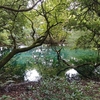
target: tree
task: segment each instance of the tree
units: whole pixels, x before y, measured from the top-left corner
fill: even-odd
[[[0,38],[1,38],[0,42],[0,46],[2,47],[7,46],[5,47],[10,48],[10,52],[4,57],[0,60],[0,68],[2,68],[15,54],[27,51],[31,49],[41,45],[46,41],[48,41],[52,43],[55,43],[54,37],[57,36],[60,38],[57,40],[57,42],[63,39],[61,38],[65,38],[65,36],[63,34],[67,33],[63,30],[62,29],[64,19],[65,21],[65,16],[63,19],[62,16],[64,16],[62,11],[64,11],[64,10],[66,6],[64,3],[65,0],[61,1],[51,1],[47,0],[44,2],[41,0],[35,1],[37,0],[1,0],[0,11],[1,12],[0,17]],[[21,44],[22,45],[26,46],[24,48],[20,48]],[[60,36],[58,35],[60,32],[61,34]],[[29,4],[31,1],[31,5]],[[57,29],[57,31],[54,30]],[[61,9],[62,6],[62,10]],[[59,11],[60,9],[61,11]]]
[[[83,67],[83,69],[85,65],[91,65],[95,68],[94,69],[98,67],[100,64],[100,17],[99,13],[100,9],[100,0],[73,0],[70,4],[69,10],[70,12],[70,18],[66,24],[64,28],[68,31],[70,31],[70,33],[78,37],[76,41],[77,43],[76,42],[76,47],[81,48],[87,49],[88,48],[92,49],[97,50],[98,54],[97,60],[93,62],[89,63],[89,62],[86,64],[82,64],[75,67],[74,65],[74,69],[75,68]],[[64,69],[59,72],[58,74],[62,71],[66,70],[68,67]],[[72,67],[69,65],[68,65],[68,66]],[[93,71],[92,69],[91,73]],[[80,31],[80,35],[79,33]],[[65,61],[64,63],[66,63]],[[81,36],[78,36],[79,35]]]
[[[99,14],[100,8],[100,1],[98,0],[90,0],[92,1],[84,0],[73,0],[75,1],[71,2],[69,10],[70,10],[71,18],[69,19],[69,23],[66,23],[65,28],[68,30],[73,30],[74,32],[74,34],[78,34],[79,32],[80,30],[80,36],[77,40],[77,46],[79,47],[88,48],[97,49],[99,53],[100,51],[100,29],[99,31],[100,27],[100,18]],[[77,32],[78,30],[78,33]]]
[[[77,30],[81,32],[82,32],[82,34],[77,41],[77,44],[79,47],[92,48],[100,49],[100,33],[99,29],[100,25],[100,18],[99,13],[100,9],[100,1],[98,0],[90,0],[92,1],[84,0],[36,0],[1,0],[0,3],[0,46],[2,47],[6,46],[6,47],[11,49],[9,53],[3,58],[0,61],[0,68],[2,68],[15,54],[27,51],[31,49],[41,45],[45,43],[52,45],[56,45],[60,44],[65,43],[65,39],[67,42],[67,38],[69,32],[70,33]],[[20,48],[21,44],[22,45],[26,46],[24,48]]]

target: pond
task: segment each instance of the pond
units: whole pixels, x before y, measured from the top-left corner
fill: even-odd
[[[51,47],[47,47],[46,45],[42,45],[42,46],[37,47],[33,49],[23,53],[20,53],[13,57],[14,60],[10,63],[12,63],[12,66],[20,65],[23,66],[32,66],[36,64],[37,64],[38,67],[38,64],[42,64],[41,65],[50,67],[53,66],[57,66],[53,64],[56,64],[57,60],[57,52],[56,53],[55,48]],[[88,49],[87,50],[79,49],[72,49],[65,47],[64,46],[60,53],[61,58],[66,60],[68,62],[72,62],[70,63],[75,62],[76,64],[79,60],[81,61],[82,59],[86,59],[86,61],[88,57],[88,59],[92,59],[94,61],[97,57],[98,56],[96,51]],[[56,47],[56,48],[58,52],[60,48],[61,50],[61,47]]]
[[[37,70],[41,73],[42,73],[43,76],[47,76],[47,74],[52,75],[50,74],[55,75],[57,75],[57,71],[58,73],[60,69],[61,70],[65,68],[67,66],[63,63],[62,62],[59,66],[59,63],[57,59],[57,52],[55,52],[55,48],[49,47],[45,45],[43,45],[38,47],[23,53],[18,53],[18,54],[14,56],[12,60],[10,60],[9,64],[12,68],[14,73],[18,73],[18,75],[22,75],[23,77],[23,73],[25,73],[24,80],[27,81],[37,81],[41,79],[41,75],[39,74],[36,69],[39,69]],[[98,56],[96,51],[88,49],[87,50],[79,49],[71,49],[66,47],[62,47],[64,48],[62,49],[60,54],[62,59],[63,59],[68,63],[72,65],[72,66],[76,64],[76,65],[80,63],[80,62],[84,63],[83,62],[84,59],[85,63],[90,60],[95,61],[95,60],[97,57]],[[61,49],[61,47],[56,47],[57,50]],[[83,72],[83,73],[87,71],[89,70],[85,69],[87,70]],[[34,70],[29,70],[29,69],[33,69]],[[61,75],[65,75],[63,74],[65,73],[61,74]],[[15,71],[14,69],[15,67]],[[35,69],[33,68],[37,68]],[[80,68],[79,70],[81,70]],[[55,72],[52,72],[53,71]]]

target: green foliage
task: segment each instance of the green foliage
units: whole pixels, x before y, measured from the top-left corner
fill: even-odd
[[[96,63],[97,61],[98,54],[97,51],[89,49],[74,49],[64,48],[62,51],[62,58],[67,60],[67,62],[70,62],[77,65],[84,63]]]
[[[38,37],[43,36],[47,33],[49,34],[46,40],[48,41],[48,43],[52,42],[61,43],[62,41],[68,44],[67,46],[74,48],[75,48],[75,43],[80,49],[80,47],[85,48],[97,48],[95,49],[99,50],[100,41],[99,36],[100,23],[100,19],[97,14],[99,13],[97,13],[99,10],[99,6],[94,0],[90,1],[85,0],[75,0],[77,1],[71,0],[47,0],[43,2],[36,6],[36,8],[29,11],[21,12],[15,12],[11,10],[3,9],[1,7],[0,12],[1,13],[0,16],[0,45],[7,45],[9,49],[14,47],[19,48],[19,45],[25,45],[30,46]],[[19,1],[13,0],[15,1],[11,0],[4,1],[6,0],[1,0],[0,6],[7,6],[9,8],[20,10],[23,9],[28,9],[29,3],[29,1],[25,0],[17,0]],[[96,4],[97,4],[97,8],[96,9]],[[33,1],[32,5],[34,3]],[[48,30],[49,32],[46,31]],[[92,8],[93,6],[93,10]]]
[[[0,97],[0,100],[15,100],[15,99],[9,96],[3,95],[4,96]]]
[[[4,69],[6,70],[2,73],[9,76],[9,71],[10,73],[10,77],[12,76],[13,79],[15,79],[14,76],[18,76],[19,77],[17,78],[22,80],[25,73],[26,69],[30,69],[35,68],[40,72],[43,77],[51,76],[56,75],[57,75],[58,72],[63,69],[67,67],[67,65],[62,62],[59,62],[57,59],[57,57],[56,52],[55,52],[50,48],[43,46],[44,47],[39,47],[30,51],[23,53],[18,54],[14,56],[6,66]],[[80,65],[87,63],[88,65],[85,65],[75,69],[80,73],[85,76],[92,77],[93,73],[94,68],[95,70],[94,66],[90,65],[98,62],[97,58],[98,56],[98,55],[96,51],[88,49],[87,50],[79,49],[69,49],[64,47],[61,52],[61,55],[62,59],[66,60],[68,63],[75,66]],[[64,72],[59,75],[64,76]],[[88,64],[89,62],[90,64]]]
[[[61,77],[57,77],[53,76],[52,78],[50,77],[44,78],[38,83],[33,83],[33,85],[29,84],[23,88],[28,89],[28,91],[23,91],[20,95],[16,95],[16,97],[13,97],[13,98],[8,95],[9,96],[3,95],[0,97],[0,100],[4,99],[7,100],[14,100],[18,99],[25,100],[23,99],[32,100],[37,100],[35,99],[42,100],[64,100],[62,99],[67,100],[81,100],[79,99],[84,100],[99,100],[99,95],[100,91],[99,84],[100,86],[99,82],[97,82],[90,80],[81,80],[80,82],[76,82],[74,81],[71,83],[67,82],[65,78]]]
[[[1,69],[0,70],[1,76],[0,74],[1,82],[2,80],[5,84],[8,80],[13,80],[17,82],[17,81],[21,81],[22,80],[23,82],[24,78],[23,80],[25,72],[27,68],[30,68],[34,65],[33,60],[31,53],[27,52],[26,54],[26,52],[24,53],[18,54],[13,57],[6,65],[6,66]],[[2,53],[2,57],[1,58],[5,56],[7,53],[8,55],[9,50],[7,49],[5,50],[3,50]]]
[[[95,78],[98,79],[100,79],[100,66],[98,66],[94,71],[93,73]]]
[[[74,83],[73,83],[69,85],[66,81],[65,83],[64,80],[62,78],[60,79],[56,77],[57,78],[52,79],[51,77],[51,79],[47,79],[42,82],[42,87],[39,89],[41,89],[40,93],[43,93],[45,95],[45,99],[51,99],[52,97],[52,100],[56,100],[59,99],[57,100],[66,99],[71,100],[69,99],[76,100],[74,99],[78,100],[78,98],[83,98],[82,95],[83,95],[82,91],[78,91],[78,89],[77,91],[78,87],[76,87]],[[49,86],[51,87],[48,87]]]
[[[5,33],[1,33],[0,36],[0,43],[8,45],[10,44],[10,40],[8,39],[8,35]]]
[[[50,35],[46,39],[50,41],[48,42],[52,42],[51,40],[58,43],[66,40],[67,46],[73,48],[89,48],[98,50],[98,54],[99,53],[100,41],[99,35],[100,23],[100,19],[97,14],[96,14],[99,9],[98,7],[96,8],[95,4],[92,3],[96,2],[94,0],[90,1],[84,0],[76,0],[76,2],[73,0],[46,0],[46,1],[41,4],[40,4],[34,9],[28,12],[20,12],[20,13],[4,9],[0,9],[0,38],[0,45],[7,45],[9,49],[14,47],[19,48],[19,45],[25,45],[30,46],[37,38],[41,36],[45,36],[46,32]],[[34,59],[34,64],[32,57],[26,55],[28,54],[21,54],[20,57],[18,55],[16,56],[5,66],[9,68],[5,70],[9,72],[13,70],[13,73],[23,76],[24,71],[25,73],[26,66],[32,66],[35,64],[36,68],[39,65],[41,72],[47,70],[46,74],[50,73],[54,70],[54,74],[62,68],[67,67],[61,63],[60,64],[57,60],[57,55],[53,52],[48,54],[47,52],[44,57],[40,57],[41,53],[41,51],[38,56]],[[70,63],[76,65],[78,65],[82,63],[91,63],[95,64],[96,63],[100,61],[98,60],[97,59],[97,54],[90,50],[90,51],[83,52],[82,50],[77,51],[77,50],[70,52],[70,50],[65,50],[67,51],[62,52],[61,56],[65,59]],[[28,5],[26,4],[30,3],[26,0],[17,0],[19,1],[13,0],[15,1],[11,0],[4,1],[6,0],[2,0],[0,1],[0,5],[9,7],[13,9],[27,9]],[[93,69],[92,70],[93,66],[84,66],[83,72],[90,73]],[[91,5],[96,11],[92,11]],[[8,53],[3,57],[0,58],[3,59]],[[45,66],[42,71],[41,70],[43,66]],[[38,53],[34,52],[34,55]],[[90,72],[87,72],[88,68]],[[48,52],[52,52],[50,51],[45,51]],[[88,10],[88,6],[90,7]],[[31,36],[34,35],[33,37]]]
[[[93,77],[94,76],[93,72],[95,68],[94,67],[93,65],[96,63],[98,63],[98,58],[97,60],[98,56],[97,51],[88,49],[73,49],[73,50],[66,48],[68,49],[63,50],[62,52],[64,53],[62,53],[64,60],[66,56],[66,61],[71,64],[75,66],[81,65],[83,65],[75,69],[77,70],[77,71],[84,76],[89,77]],[[66,50],[66,53],[65,51]],[[100,60],[99,61],[100,63]],[[84,65],[85,64],[87,65]]]

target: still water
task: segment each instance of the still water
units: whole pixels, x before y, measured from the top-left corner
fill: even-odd
[[[50,48],[44,45],[39,47],[38,47],[24,53],[19,54],[15,56],[16,58],[15,62],[14,63],[14,64],[18,64],[22,66],[28,66],[33,67],[34,65],[34,63],[37,67],[42,65],[42,66],[50,68],[51,67],[52,69],[52,66],[58,66],[57,54],[54,49],[55,48]],[[94,56],[95,57],[97,53],[95,51],[91,50],[84,50],[80,49],[70,50],[70,49],[65,47],[65,48],[62,49],[61,54],[61,58],[65,60],[66,62],[71,63],[69,62],[74,62],[76,63],[81,60],[81,57],[83,57],[87,56],[87,58],[92,56],[92,57]],[[27,81],[37,81],[41,79],[41,76],[36,69],[32,69],[34,70],[26,70],[25,73],[24,80]],[[71,69],[71,71],[70,74],[71,72],[70,76],[72,76],[73,69],[72,71]],[[57,50],[61,49],[59,48],[61,47],[56,47]],[[74,64],[75,63],[72,63],[72,67]],[[75,72],[74,74],[76,74]]]

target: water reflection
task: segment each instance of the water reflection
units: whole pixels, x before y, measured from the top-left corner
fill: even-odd
[[[38,73],[36,69],[32,69],[34,70],[28,70],[25,72],[24,81],[33,81],[37,82],[41,79],[41,75]]]

